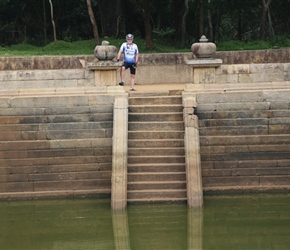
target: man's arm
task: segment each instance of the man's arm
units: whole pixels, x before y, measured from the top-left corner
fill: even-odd
[[[118,62],[120,59],[121,55],[123,51],[123,44],[122,44],[119,51],[117,55],[117,58],[116,58]]]
[[[137,53],[136,56],[135,62],[137,65],[139,58],[139,53]]]

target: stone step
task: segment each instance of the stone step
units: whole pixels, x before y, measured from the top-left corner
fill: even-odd
[[[161,173],[153,172],[148,172],[140,173],[134,172],[136,173],[128,173],[128,182],[154,182],[178,181],[184,181],[186,180],[186,176],[185,172],[159,172]]]
[[[230,161],[204,161],[200,164],[202,164],[202,168],[203,170],[212,169],[217,169],[215,170],[224,169],[228,169],[233,170],[241,168],[245,169],[246,168],[250,169],[254,167],[257,169],[257,168],[262,169],[277,169],[278,172],[280,168],[288,168],[290,165],[290,159],[283,159],[279,160],[275,159],[266,160],[250,159],[246,160],[234,159]]]
[[[164,130],[162,131],[171,130],[182,130],[184,129],[184,125],[183,121],[178,121],[174,122],[170,121],[166,122],[159,122],[156,121],[152,122],[129,122],[128,127],[130,131],[136,131],[143,130],[141,131],[156,130]]]
[[[274,153],[275,152],[289,152],[290,146],[289,144],[263,144],[261,145],[234,145],[226,146],[228,145],[222,146],[216,146],[218,145],[212,146],[202,146],[201,149],[201,155],[211,154],[215,154],[236,153],[251,153],[256,154],[254,153],[270,152]]]
[[[71,131],[78,130],[82,130],[103,129],[109,129],[113,127],[113,122],[111,121],[103,122],[83,122],[53,123],[29,124],[0,124],[0,130],[1,132],[8,131],[6,132],[19,131],[32,131],[30,132],[39,131],[45,131],[66,130],[73,130]]]
[[[290,156],[289,151],[283,152],[274,152],[270,151],[272,152],[237,152],[233,153],[215,154],[201,154],[201,160],[204,161],[228,161],[241,160],[239,161],[251,160],[255,159],[256,160],[277,160],[290,159]]]
[[[245,103],[258,102],[277,102],[278,99],[280,103],[281,102],[289,102],[290,91],[288,87],[287,89],[283,89],[267,90],[260,90],[238,91],[231,91],[225,92],[223,91],[203,93],[197,93],[197,104],[223,103],[237,103],[241,102]]]
[[[151,122],[158,121],[162,122],[167,121],[183,121],[183,113],[174,113],[171,112],[167,113],[129,113],[128,118],[129,123],[132,122],[140,121],[147,122]]]
[[[79,155],[75,155],[73,156],[68,156],[50,157],[32,158],[10,159],[0,159],[0,166],[3,167],[26,166],[41,166],[48,165],[46,166],[56,165],[60,165],[81,164],[96,164],[111,163],[112,161],[112,155],[104,156],[87,155],[83,156]]]
[[[179,94],[179,96],[161,96],[163,97],[157,96],[144,96],[146,97],[138,96],[134,97],[130,96],[129,101],[129,106],[138,105],[149,105],[147,106],[156,105],[171,105],[180,104],[180,106],[182,102],[182,98]]]
[[[129,140],[134,139],[149,139],[147,140],[153,139],[166,139],[164,140],[173,139],[184,139],[184,131],[129,131],[128,134],[128,138]]]
[[[263,110],[259,111],[259,110],[254,111],[250,110],[248,111],[221,111],[207,112],[203,112],[197,113],[197,117],[198,116],[200,121],[207,120],[217,120],[236,119],[268,119],[272,121],[273,122],[289,122],[290,114],[290,110]]]
[[[274,176],[276,175],[268,176],[262,176],[256,175],[258,176],[234,176],[214,177],[203,177],[203,186],[204,190],[212,190],[216,189],[216,191],[223,190],[227,191],[227,193],[233,192],[237,193],[238,192],[240,193],[246,191],[251,192],[254,190],[257,192],[261,191],[265,193],[265,192],[269,191],[273,192],[276,190],[284,193],[285,191],[289,192],[289,183],[290,179],[289,175],[285,176]]]
[[[185,158],[184,156],[176,155],[167,156],[166,157],[162,156],[128,156],[128,164],[133,164],[148,163],[146,164],[153,163],[185,163]]]
[[[184,129],[182,99],[181,95],[175,96],[148,96],[144,95],[130,96],[129,105],[128,144],[128,173],[127,177],[128,181],[127,190],[127,194],[128,202],[145,201],[153,201],[157,202],[164,201],[182,201],[186,200],[186,180],[185,167],[184,144]]]
[[[183,112],[183,108],[181,104],[179,105],[156,105],[152,106],[146,105],[135,105],[129,106],[128,111],[129,109],[129,113],[160,113],[164,112],[167,113],[171,112],[176,113],[181,113]]]
[[[166,83],[166,85],[162,84],[152,85],[147,85],[149,86],[143,85],[144,86],[140,86],[144,88],[144,89],[140,91],[139,90],[135,92],[129,92],[129,96],[130,98],[137,97],[153,97],[176,96],[181,96],[184,88],[184,86],[183,84],[179,85],[178,83],[178,86],[174,84]],[[148,86],[151,88],[148,91]],[[170,88],[173,87],[175,88]]]
[[[80,180],[84,179],[87,180],[91,179],[98,180],[110,180],[111,176],[111,172],[105,171],[91,171],[87,172],[69,172],[47,173],[43,173],[15,174],[11,174],[1,175],[0,178],[0,183],[8,183],[13,182],[11,183],[20,182],[28,182],[49,181],[55,181],[76,180]]]
[[[63,96],[65,95],[53,96],[35,96],[13,97],[0,97],[0,106],[3,108],[20,108],[24,107],[39,108],[54,107],[52,108],[59,107],[73,107],[92,106],[98,103],[99,106],[105,105],[111,105],[114,101],[114,95],[100,94],[102,95],[71,95]]]
[[[106,86],[95,86],[91,87],[73,86],[71,85],[72,81],[62,81],[62,86],[55,86],[55,80],[53,85],[49,85],[49,82],[45,82],[43,86],[40,80],[36,86],[34,82],[24,81],[18,81],[17,86],[13,85],[13,82],[9,82],[9,85],[2,85],[0,80],[0,88],[1,90],[0,97],[15,96],[38,96],[36,97],[43,96],[55,96],[60,95],[64,96],[69,95],[83,95],[102,94],[106,94],[107,90]]]
[[[23,182],[16,182],[0,183],[0,190],[5,190],[5,192],[0,193],[0,196],[5,196],[5,193],[18,192],[18,199],[20,191],[22,195],[25,192],[31,192],[31,196],[36,192],[42,192],[46,192],[46,195],[42,193],[42,196],[49,196],[49,194],[56,192],[54,191],[62,192],[66,191],[66,194],[64,196],[74,193],[74,191],[79,190],[99,190],[100,193],[102,189],[103,190],[109,190],[111,186],[110,180],[102,180],[88,179],[90,180],[84,179],[85,180],[78,179],[80,180],[69,180],[47,181]]]
[[[199,112],[197,108],[196,112],[195,112],[199,119],[199,120],[208,119],[236,119],[255,118],[267,118],[272,117],[273,113],[273,111],[269,110],[250,110],[230,111],[221,111],[203,112]]]
[[[290,168],[288,167],[282,167],[276,168],[278,167],[264,168],[257,168],[253,167],[255,166],[254,164],[252,168],[247,168],[227,169],[203,169],[202,172],[203,177],[227,176],[280,176],[280,177],[284,176],[289,177],[290,173]]]
[[[233,126],[213,127],[200,127],[199,130],[200,136],[209,136],[222,135],[226,136],[241,135],[265,135],[269,134],[269,126],[265,125],[258,125],[254,126]]]
[[[241,118],[243,119],[237,118],[233,118],[231,119],[203,119],[199,120],[199,126],[203,128],[204,127],[208,128],[211,127],[215,127],[242,126],[261,125],[268,125],[271,119],[267,118]]]
[[[32,150],[26,149],[19,150],[18,148],[15,148],[15,150],[7,151],[0,151],[0,159],[7,159],[14,160],[12,159],[34,158],[56,157],[75,156],[89,156],[93,155],[97,157],[100,156],[111,156],[112,150],[109,148],[100,148],[96,149],[91,147],[89,148],[73,148],[45,149],[36,149]]]
[[[131,139],[129,140],[128,141],[128,147],[131,148],[151,148],[170,147],[184,147],[184,139],[143,139]]]
[[[158,199],[158,201],[162,201],[169,200],[167,201],[181,200],[185,200],[186,198],[186,189],[176,190],[169,190],[163,189],[165,190],[160,189],[162,190],[140,190],[128,191],[127,196],[129,202],[136,201],[138,201],[146,199],[146,201],[149,201]]]
[[[110,163],[101,163],[97,164],[93,163],[85,164],[87,163],[80,164],[82,165],[78,164],[70,163],[72,164],[54,165],[34,165],[36,166],[24,165],[16,166],[0,167],[0,175],[3,175],[8,174],[6,175],[15,174],[34,174],[39,173],[37,174],[46,173],[52,173],[73,172],[79,172],[100,171],[106,171],[111,172],[112,168],[112,164]]]
[[[155,204],[178,203],[186,203],[187,199],[186,197],[184,198],[168,198],[164,197],[166,198],[142,198],[136,199],[138,198],[131,199],[127,199],[127,202],[130,204],[134,204],[138,203],[142,204],[146,203]]]
[[[143,172],[166,172],[184,172],[185,170],[185,164],[183,163],[173,163],[159,164],[141,163],[139,164],[129,164],[127,165],[127,169],[128,173]]]
[[[213,84],[215,83],[205,84],[201,84],[187,85],[186,88],[187,89],[191,91],[199,93],[204,92],[204,93],[213,92],[221,93],[238,92],[252,92],[260,90],[260,91],[269,90],[269,91],[285,89],[288,90],[289,88],[289,81],[278,82],[274,82],[270,81],[272,82],[258,82],[254,84],[252,82],[248,83],[243,82],[241,83],[234,82],[232,83],[221,83]]]
[[[217,135],[211,136],[200,136],[200,145],[202,146],[206,146],[231,145],[254,145],[261,144],[259,145],[266,144],[290,144],[290,134],[282,134],[272,135],[266,134],[264,135],[260,134],[258,135],[243,135],[221,136],[215,136]]]
[[[275,127],[279,128],[278,124],[279,125],[282,125],[281,128],[282,128],[286,127],[284,126],[283,125],[289,125],[290,121],[290,117],[272,117],[270,118],[242,118],[222,119],[203,119],[199,120],[199,126],[201,127],[222,126],[240,126],[261,125],[271,125],[268,127]]]
[[[113,114],[111,113],[104,113],[100,114],[85,114],[63,115],[54,115],[26,116],[1,116],[0,119],[0,124],[31,124],[52,123],[60,123],[81,122],[102,122],[113,121]]]
[[[16,141],[0,141],[0,151],[11,151],[16,150],[20,151],[25,150],[23,151],[29,150],[56,149],[86,148],[104,148],[111,149],[112,147],[112,142],[111,138],[103,138],[79,139],[75,138],[77,139],[62,140],[58,140],[54,141],[50,140],[38,140]]]
[[[35,108],[33,107],[29,108],[23,107],[15,108],[9,107],[11,108],[1,108],[0,111],[0,115],[3,116],[33,116],[54,115],[73,115],[78,114],[76,115],[84,114],[88,115],[89,114],[94,114],[113,113],[113,105],[103,105],[99,106],[90,106],[68,107],[53,107]]]
[[[180,147],[181,148],[128,148],[128,156],[132,157],[135,156],[162,156],[167,157],[168,155],[183,156],[184,156],[184,148]]]
[[[198,103],[196,110],[197,113],[208,112],[214,112],[235,111],[258,111],[272,110],[273,106],[271,102],[235,102],[231,103],[227,102],[228,103],[208,103],[210,104],[204,103]]]
[[[113,133],[113,129],[91,129],[93,130],[86,129],[88,130],[83,129],[85,130],[67,130],[39,131],[18,131],[6,132],[0,133],[0,140],[3,141],[10,141],[33,140],[57,140],[70,139],[101,138],[105,138],[109,137],[111,138]]]
[[[129,191],[140,190],[178,190],[182,189],[182,190],[186,189],[186,182],[184,181],[175,181],[157,182],[152,181],[148,182],[128,182],[128,183],[127,187]]]
[[[288,119],[290,116],[290,109],[289,106],[287,110],[273,110],[272,113],[272,117],[282,117],[282,119]]]

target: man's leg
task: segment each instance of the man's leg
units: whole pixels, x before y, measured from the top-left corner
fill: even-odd
[[[131,76],[130,88],[133,89],[134,89],[135,81],[135,74],[131,74],[130,76]]]
[[[125,71],[126,70],[125,66],[122,66],[120,72],[120,74],[121,82],[118,84],[122,86],[124,85]]]
[[[130,68],[130,90],[135,90],[134,87],[135,83],[135,79],[136,69],[135,65],[131,65]]]

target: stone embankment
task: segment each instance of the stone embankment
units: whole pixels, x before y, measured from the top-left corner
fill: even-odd
[[[111,196],[112,156],[112,139],[114,120],[113,110],[115,98],[119,96],[128,97],[127,86],[121,87],[116,84],[100,85],[96,80],[94,72],[86,66],[96,59],[92,56],[56,57],[34,57],[24,58],[4,57],[0,58],[0,149],[0,199],[58,196],[93,195]],[[290,105],[290,49],[279,50],[226,52],[217,52],[215,57],[223,60],[222,64],[210,72],[210,83],[204,70],[197,71],[185,62],[193,59],[191,53],[157,54],[141,54],[138,69],[136,89],[147,96],[159,91],[178,90],[180,100],[183,90],[196,99],[194,114],[199,118],[200,150],[203,190],[207,192],[268,191],[284,191],[290,189],[290,133],[289,129]],[[132,97],[129,107],[129,131],[128,178],[129,198],[142,199],[140,192],[150,196],[147,183],[157,178],[155,166],[172,173],[168,175],[170,181],[162,179],[164,173],[158,174],[163,183],[153,183],[162,188],[158,193],[164,193],[170,183],[178,190],[175,199],[186,200],[184,188],[185,159],[181,155],[184,149],[178,141],[184,132],[180,132],[180,115],[168,113],[162,106],[156,114],[156,107],[150,103],[143,107],[139,107]],[[171,126],[177,138],[165,138],[165,130]],[[152,143],[157,150],[144,148]],[[180,112],[181,106],[168,108]],[[138,146],[143,155],[137,156]],[[141,174],[141,165],[147,166]],[[145,110],[147,114],[139,114],[140,110]],[[144,179],[152,175],[152,180]],[[152,121],[146,126],[147,119]],[[148,131],[152,127],[155,133]],[[174,148],[177,143],[181,148]],[[160,162],[153,162],[157,157]],[[177,158],[170,160],[174,154]],[[155,156],[158,152],[162,157]],[[166,161],[172,162],[166,166]],[[168,165],[174,165],[171,170]],[[154,143],[154,136],[158,137]],[[141,192],[140,187],[146,190]]]

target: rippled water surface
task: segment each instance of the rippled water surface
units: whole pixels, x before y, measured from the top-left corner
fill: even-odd
[[[162,249],[171,250],[186,249],[207,250],[212,249],[233,250],[286,250],[290,249],[290,195],[285,194],[273,195],[216,196],[208,196],[204,198],[204,209],[188,209],[185,204],[157,204],[129,205],[126,211],[110,211],[110,200],[86,199],[62,200],[15,201],[7,202],[0,202],[0,250],[53,250],[130,249],[135,250],[151,249]]]

